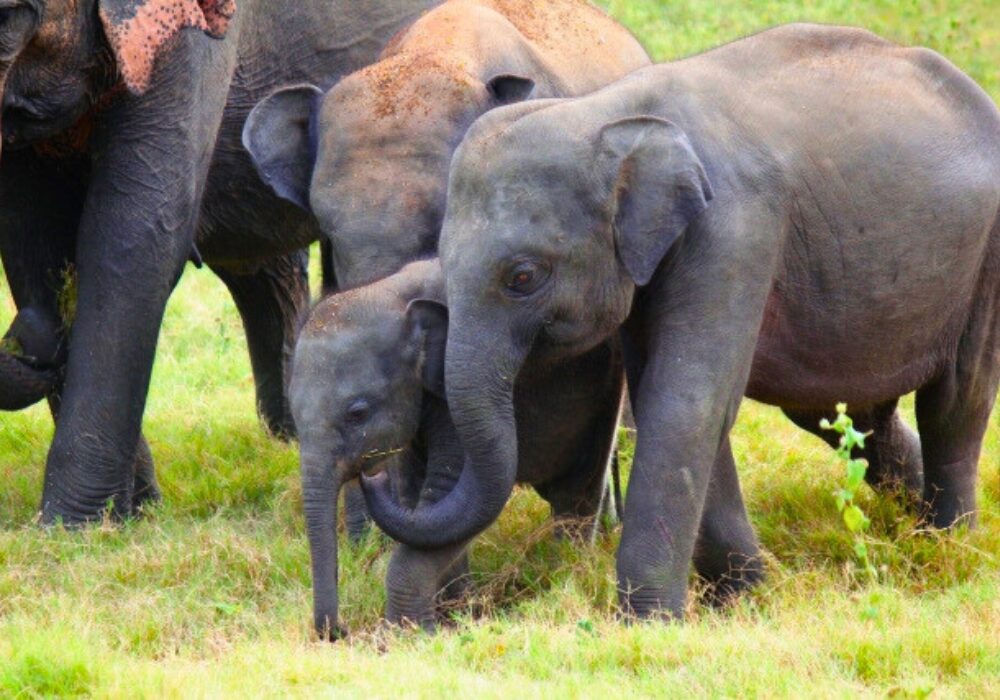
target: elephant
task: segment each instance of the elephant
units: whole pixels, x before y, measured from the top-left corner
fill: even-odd
[[[428,12],[393,40],[378,61],[344,78],[326,93],[313,85],[300,85],[276,91],[253,109],[244,128],[243,141],[261,176],[280,197],[316,215],[330,249],[332,273],[343,289],[355,287],[390,275],[410,261],[435,254],[444,209],[448,169],[455,148],[474,119],[493,108],[533,98],[580,95],[601,87],[650,62],[644,50],[628,31],[586,0],[450,0]],[[363,534],[368,522],[355,481],[345,487],[347,530],[354,540]]]
[[[321,236],[315,218],[274,195],[257,176],[240,139],[250,109],[278,86],[308,82],[326,87],[375,59],[392,36],[435,3],[429,0],[303,0],[292,4],[247,0],[14,0],[0,5],[0,76],[4,151],[0,171],[0,256],[19,313],[0,353],[0,408],[16,410],[48,396],[57,423],[47,462],[41,508],[43,522],[81,523],[99,518],[110,500],[115,517],[130,514],[141,499],[156,494],[148,448],[141,436],[141,423],[163,308],[187,260],[208,264],[230,290],[246,328],[261,415],[275,434],[291,433],[292,422],[286,399],[287,353],[309,302],[304,247]],[[75,313],[68,319],[59,307],[65,278],[75,279]],[[19,351],[34,343],[55,352],[31,358]]]
[[[392,485],[399,498],[412,506],[432,503],[451,490],[465,459],[445,401],[444,370],[448,320],[443,278],[437,258],[412,263],[388,278],[326,297],[313,309],[296,346],[289,397],[300,439],[303,499],[312,559],[315,628],[324,639],[342,635],[338,620],[336,505],[338,491],[346,481],[377,472]],[[518,423],[516,481],[530,484],[549,503],[561,533],[592,536],[597,513],[608,504],[607,472],[613,456],[625,380],[617,341],[608,340],[579,356],[558,363],[528,362],[518,378],[513,407]],[[387,619],[395,623],[412,622],[431,629],[436,623],[435,599],[457,597],[468,573],[467,540],[440,549],[424,550],[401,545],[394,550],[387,574]],[[387,468],[396,459],[399,469]]]
[[[511,395],[525,359],[575,357],[619,334],[638,434],[617,558],[619,600],[626,618],[676,619],[684,612],[691,557],[722,563],[720,577],[738,567],[747,571],[737,588],[761,576],[760,552],[742,501],[729,435],[743,396],[782,408],[815,432],[808,418],[845,401],[853,414],[876,426],[873,470],[921,485],[921,512],[938,529],[975,521],[977,464],[1000,373],[1000,111],[976,83],[934,51],[898,46],[861,29],[798,24],[778,27],[690,58],[643,69],[587,97],[516,105],[487,114],[470,129],[453,160],[440,248],[449,312],[445,378],[448,405],[467,460],[453,489],[433,504],[406,508],[382,482],[364,485],[373,518],[389,535],[415,548],[439,548],[467,540],[495,518],[517,475],[518,455]],[[916,391],[917,436],[895,413],[898,397]]]
[[[448,169],[455,149],[474,119],[494,108],[532,98],[581,95],[605,85],[650,62],[644,50],[626,29],[584,0],[449,0],[422,16],[388,45],[378,61],[344,78],[325,94],[313,85],[302,85],[277,91],[255,107],[245,125],[243,140],[262,178],[280,196],[315,215],[331,247],[334,274],[341,288],[352,288],[391,275],[408,262],[435,254],[444,210]]]

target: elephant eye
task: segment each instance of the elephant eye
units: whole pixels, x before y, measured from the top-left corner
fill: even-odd
[[[506,276],[505,286],[508,293],[514,296],[525,296],[534,292],[546,281],[550,273],[548,266],[532,260],[521,260],[514,264],[509,270]]]
[[[355,424],[365,423],[371,415],[371,407],[368,401],[364,399],[357,399],[350,404],[347,408],[345,416],[348,421]]]

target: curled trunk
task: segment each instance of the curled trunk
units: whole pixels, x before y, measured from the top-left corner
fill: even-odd
[[[56,371],[35,368],[26,362],[11,354],[0,351],[0,410],[7,411],[21,410],[43,399],[56,385],[58,379]]]
[[[446,368],[446,380],[448,403],[465,455],[464,466],[455,487],[441,500],[432,504],[421,504],[411,510],[396,501],[389,479],[383,474],[371,479],[362,479],[370,514],[384,531],[399,542],[421,549],[434,549],[454,545],[472,538],[496,520],[510,496],[517,476],[517,437],[513,404],[514,381],[525,355],[513,348],[509,340],[497,339],[486,341],[480,336],[467,340],[454,331],[449,335]]]

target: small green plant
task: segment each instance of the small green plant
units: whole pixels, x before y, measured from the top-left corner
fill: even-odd
[[[837,417],[832,423],[825,418],[820,421],[820,428],[837,432],[840,436],[837,456],[846,463],[846,478],[843,486],[834,492],[837,506],[848,529],[855,536],[854,551],[862,567],[870,579],[874,581],[877,577],[877,572],[871,561],[863,534],[870,524],[870,520],[855,502],[855,497],[864,480],[868,465],[866,460],[853,458],[852,453],[855,448],[864,449],[866,434],[854,429],[853,420],[847,415],[847,405],[839,402],[836,406]]]

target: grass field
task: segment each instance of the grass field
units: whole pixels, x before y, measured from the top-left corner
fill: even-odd
[[[819,441],[796,430],[773,409],[746,402],[734,432],[734,445],[751,514],[769,558],[769,580],[732,610],[719,613],[691,604],[687,624],[622,626],[615,618],[614,559],[617,531],[590,547],[552,541],[544,505],[534,494],[520,490],[502,518],[472,549],[481,620],[464,614],[455,629],[435,635],[386,631],[378,624],[388,546],[378,535],[341,551],[342,614],[353,635],[348,642],[327,645],[311,640],[308,553],[304,539],[295,449],[267,438],[254,417],[252,379],[236,308],[210,273],[189,269],[170,305],[161,338],[145,424],[166,498],[142,521],[80,532],[42,531],[33,526],[52,426],[44,407],[0,416],[0,697],[95,696],[103,697],[332,695],[350,697],[474,695],[478,697],[797,696],[1000,697],[1000,425],[996,414],[980,466],[981,528],[946,535],[915,531],[915,522],[898,507],[863,490],[862,505],[873,519],[868,544],[881,570],[879,585],[862,585],[852,573],[851,544],[831,498],[843,469]],[[658,60],[679,57],[782,21],[809,20],[860,24],[901,42],[928,45],[943,52],[1000,99],[1000,2],[996,0],[758,0],[615,0],[605,5],[633,29]],[[7,289],[0,282],[0,327],[5,328],[14,312]]]

